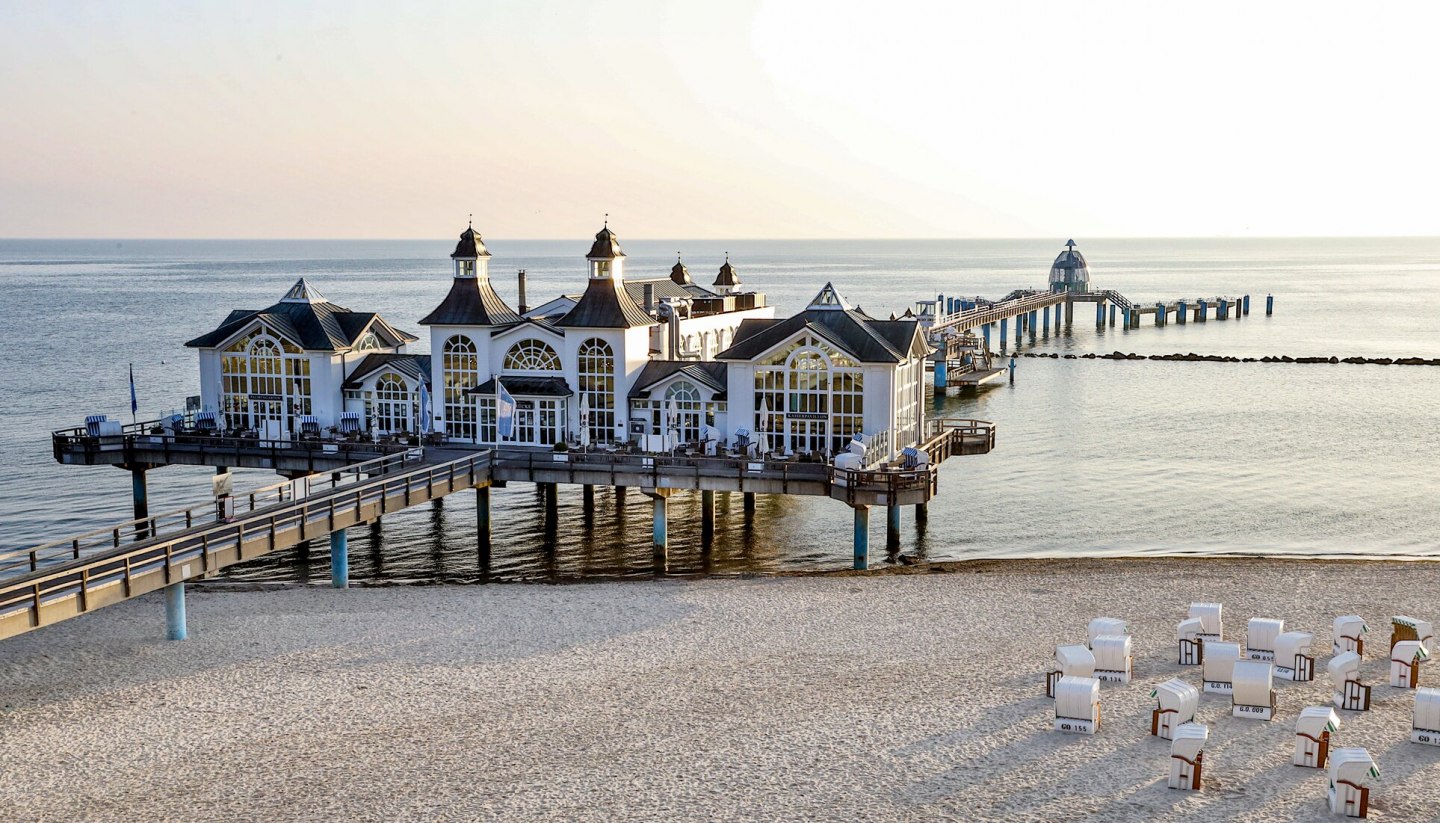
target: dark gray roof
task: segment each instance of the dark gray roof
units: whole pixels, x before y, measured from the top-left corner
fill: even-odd
[[[657,302],[668,297],[689,299],[696,297],[717,297],[716,293],[696,284],[681,285],[668,278],[639,280],[625,280],[623,284],[626,292],[638,304],[643,304],[644,294],[644,286],[648,284],[653,287],[653,297]]]
[[[727,253],[725,261],[718,273],[713,285],[720,286],[737,286],[741,284],[738,274],[730,262]]]
[[[471,225],[460,236],[459,242],[451,256],[453,259],[487,257],[491,256],[486,248],[480,235]]]
[[[683,262],[677,256],[677,263],[672,267],[670,275],[670,280],[680,285],[688,284],[693,282],[688,271],[688,268],[684,266]]]
[[[716,399],[726,399],[728,364],[714,361],[692,361],[652,360],[647,362],[638,376],[629,394],[630,398],[649,398],[651,388],[656,384],[677,374],[683,374],[694,382],[709,387],[716,395]]]
[[[613,259],[626,256],[619,246],[618,237],[608,229],[608,222],[605,228],[595,236],[595,240],[586,257],[592,259]]]
[[[508,392],[512,395],[545,396],[561,397],[570,396],[574,393],[563,378],[555,377],[509,376],[502,375],[500,379]],[[497,391],[496,378],[491,379],[475,387],[465,390],[466,395],[495,395]]]
[[[494,290],[488,278],[455,277],[449,292],[440,305],[420,321],[421,325],[501,326],[517,323],[521,319]]]
[[[389,339],[393,345],[415,341],[416,337],[391,326],[375,313],[355,312],[324,300],[308,301],[283,300],[267,308],[257,311],[231,311],[217,329],[185,343],[187,347],[208,348],[220,345],[250,323],[257,320],[265,322],[278,332],[304,349],[315,351],[339,351],[351,349],[368,326],[377,332],[377,336]]]
[[[626,289],[619,288],[613,279],[606,277],[590,278],[586,290],[576,305],[563,317],[554,324],[560,327],[605,328],[630,328],[653,325],[657,322],[640,307]]]
[[[342,389],[357,389],[368,376],[383,369],[396,371],[409,378],[420,380],[428,385],[430,383],[431,361],[430,355],[372,353],[365,356],[351,372]]]
[[[1067,242],[1067,248],[1058,255],[1051,269],[1070,269],[1087,268],[1087,264],[1085,259],[1081,253],[1074,248],[1076,242],[1072,239]]]
[[[734,360],[751,360],[800,331],[807,328],[862,362],[899,363],[915,350],[918,325],[915,320],[878,321],[854,311],[810,309],[786,319],[749,319],[742,321],[729,348],[716,355],[717,359]]]

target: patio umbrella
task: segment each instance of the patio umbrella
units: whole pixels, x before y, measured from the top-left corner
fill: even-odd
[[[589,417],[588,394],[581,393],[578,406],[579,420],[579,442],[582,449],[590,446],[590,440],[588,428],[589,422]]]
[[[677,404],[673,396],[667,403],[667,415],[668,421],[667,432],[674,432],[674,438],[666,451],[672,451],[677,445],[681,435],[679,418]]]
[[[770,421],[770,414],[767,399],[762,396],[757,419],[756,441],[758,453],[762,457],[770,451],[769,429]]]

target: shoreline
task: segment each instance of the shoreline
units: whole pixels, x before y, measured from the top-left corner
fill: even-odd
[[[836,572],[595,582],[589,585],[295,587],[257,591],[203,590],[191,597],[191,640],[164,642],[162,600],[148,596],[0,643],[0,759],[25,765],[0,782],[0,802],[23,817],[240,819],[663,819],[1270,820],[1327,819],[1324,772],[1289,765],[1295,717],[1304,706],[1326,703],[1330,620],[1338,614],[1363,614],[1375,644],[1361,671],[1375,692],[1372,712],[1344,712],[1336,746],[1367,746],[1382,770],[1372,794],[1372,820],[1428,819],[1440,801],[1440,750],[1407,742],[1413,693],[1388,687],[1383,651],[1393,613],[1433,618],[1433,567],[1411,561],[1320,561],[1267,558],[1079,558],[1072,560],[973,561],[887,573]],[[1175,676],[1199,684],[1199,670],[1175,663],[1174,628],[1191,600],[1224,602],[1226,639],[1241,639],[1248,617],[1277,617],[1315,636],[1316,682],[1277,682],[1279,713],[1272,723],[1230,718],[1228,698],[1202,694],[1198,720],[1211,726],[1203,791],[1185,794],[1164,787],[1170,746],[1148,735],[1151,688]],[[1094,738],[1055,734],[1042,684],[1056,644],[1084,640],[1086,620],[1103,615],[1127,619],[1134,639],[1135,681],[1102,686],[1102,726]],[[1440,685],[1433,663],[1421,671],[1421,686]]]

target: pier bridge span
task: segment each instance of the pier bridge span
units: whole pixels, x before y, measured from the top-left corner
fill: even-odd
[[[892,539],[898,539],[899,507],[913,504],[920,519],[938,489],[940,464],[951,457],[989,453],[995,446],[995,425],[979,420],[931,420],[919,450],[925,458],[910,465],[897,460],[861,469],[838,468],[830,464],[742,457],[687,457],[595,451],[557,452],[542,449],[418,447],[308,475],[231,498],[212,499],[190,508],[135,519],[25,550],[0,552],[0,640],[164,588],[169,637],[185,638],[184,584],[240,562],[329,536],[333,586],[348,586],[347,528],[468,489],[476,490],[477,546],[482,578],[488,575],[492,550],[490,488],[512,482],[534,482],[546,490],[547,517],[555,517],[556,483],[582,484],[589,504],[596,484],[639,489],[654,500],[653,544],[656,574],[665,574],[668,561],[667,499],[677,491],[692,490],[702,494],[702,517],[713,531],[714,491],[743,492],[749,509],[756,493],[830,496],[854,509],[854,567],[868,568],[868,512],[873,505],[887,507]],[[57,432],[57,458],[123,467],[143,451],[166,452],[186,462],[203,447],[209,457],[244,459],[249,444],[158,442],[165,436],[133,433],[118,436],[124,443],[60,445],[69,432]],[[340,461],[343,457],[314,457],[307,448],[286,449],[272,444],[265,468],[284,469],[312,459]]]

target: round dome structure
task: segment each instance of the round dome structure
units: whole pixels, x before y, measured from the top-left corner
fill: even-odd
[[[1086,292],[1090,291],[1088,267],[1085,258],[1075,247],[1075,242],[1072,238],[1066,245],[1066,249],[1058,255],[1052,266],[1049,279],[1051,292]]]

